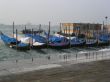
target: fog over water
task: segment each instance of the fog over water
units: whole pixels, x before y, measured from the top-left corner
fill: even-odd
[[[51,21],[54,25],[59,23],[60,22],[89,22],[94,23],[94,22],[98,23],[102,23],[102,21],[105,21],[105,16],[108,16],[108,22],[110,22],[109,20],[110,14],[109,7],[110,9],[110,0],[0,0],[0,23],[11,24],[13,20],[14,22],[15,20],[16,24],[25,24],[30,22],[34,24],[48,24],[48,21]]]

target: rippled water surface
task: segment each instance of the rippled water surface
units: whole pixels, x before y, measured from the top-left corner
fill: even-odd
[[[1,39],[0,40],[0,61],[14,60],[17,59],[29,59],[33,57],[35,58],[42,57],[50,55],[56,56],[57,55],[69,54],[73,54],[73,55],[80,52],[87,51],[91,51],[96,50],[94,51],[99,50],[103,48],[77,48],[63,49],[60,50],[56,49],[40,49],[25,51],[27,52],[19,51],[15,50],[8,47],[3,43]],[[10,25],[11,26],[6,25],[8,26],[4,25],[1,25],[0,27],[0,31],[1,31],[6,34],[11,35],[12,33],[12,26]],[[16,27],[19,31],[25,27],[21,26],[16,26],[15,29]],[[58,29],[53,29],[56,30]]]

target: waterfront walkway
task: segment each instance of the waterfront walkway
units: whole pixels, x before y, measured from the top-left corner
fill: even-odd
[[[42,58],[35,58],[23,60],[6,61],[0,63],[0,76],[10,75],[13,74],[17,74],[21,73],[26,72],[37,70],[45,69],[54,68],[58,68],[66,66],[64,65],[69,65],[81,63],[94,61],[105,60],[110,59],[110,49],[103,49],[99,51],[83,52],[79,52],[78,54],[74,55],[71,54],[73,53],[66,54],[68,53],[62,54],[64,55],[54,56],[46,56]]]

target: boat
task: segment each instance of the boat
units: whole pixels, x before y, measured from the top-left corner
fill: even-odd
[[[76,37],[75,35],[74,37],[70,37],[70,39],[68,38],[70,41],[70,46],[74,47],[78,47],[86,45],[85,44],[85,39]]]
[[[108,46],[110,42],[110,35],[108,34],[100,34],[98,38],[98,46]]]
[[[30,50],[30,46],[31,45],[27,44],[21,42],[15,45],[12,45],[11,47],[18,50],[24,50],[22,51],[29,50]]]
[[[34,49],[39,49],[47,47],[46,46],[46,39],[42,36],[35,34],[24,34],[26,35],[22,34],[18,34],[17,37],[18,41],[21,41],[23,43],[30,44],[31,48]],[[14,38],[16,38],[16,34],[14,34]]]
[[[28,29],[26,28],[26,24],[25,26],[25,30],[24,28],[21,32],[23,33],[21,34],[33,34],[31,33],[35,34],[39,34],[43,33],[43,30],[41,28],[41,23],[39,26],[39,30],[37,30],[35,31],[36,30],[32,31],[34,30]]]
[[[18,39],[12,38],[2,33],[1,36],[1,38],[6,45],[12,48],[19,50],[29,50],[30,48],[28,44],[22,43],[23,42],[16,40]]]
[[[57,49],[67,48],[69,44],[69,40],[65,37],[61,35],[56,34],[52,35],[47,36],[49,35],[46,33],[45,33],[47,40],[48,43],[46,44],[51,48],[57,48],[55,49],[59,48]]]
[[[63,37],[61,37],[51,36],[50,38],[49,36],[49,41],[48,45],[52,48],[67,48],[69,44],[69,40],[67,38]]]
[[[29,39],[30,42],[29,43],[31,46],[31,48],[36,49],[36,48],[39,49],[47,47],[46,46],[47,41],[46,40],[43,36],[39,35],[44,31],[42,30],[41,29],[41,25],[39,25],[39,30],[37,31],[32,30],[34,29],[30,30],[32,29],[26,29],[26,27],[25,25],[25,30],[22,31],[22,32],[25,36],[25,38],[23,39],[30,38],[31,38],[31,40]]]
[[[93,47],[97,46],[98,42],[96,39],[90,39],[86,40],[85,46],[88,47]]]
[[[23,35],[24,34],[32,34],[32,31],[31,29],[25,29],[21,31]],[[43,32],[43,30],[35,30],[37,31],[33,31],[34,34],[38,34]]]
[[[48,33],[44,32],[44,33],[46,37],[47,43],[47,47],[58,49],[67,48],[69,44],[69,40],[65,37],[58,34],[56,36],[55,34],[51,35],[50,34],[50,21],[49,24]]]
[[[46,46],[47,41],[46,38],[40,35],[36,34],[25,34],[26,37],[31,37],[32,39],[31,43],[32,45],[33,50],[34,49],[39,48],[37,49],[41,48],[45,48]]]
[[[68,39],[69,43],[70,48],[71,47],[75,47],[84,46],[85,42],[84,35],[80,34],[77,35],[79,36],[76,36],[72,34],[73,35],[66,35],[65,37]],[[55,34],[53,35],[59,37],[57,36],[61,37],[64,37],[63,35],[59,34]]]
[[[1,38],[5,44],[10,45],[16,45],[16,43],[20,43],[14,38],[12,38],[7,36],[2,33],[1,36]]]
[[[96,39],[87,39],[86,41],[85,36],[84,34],[78,34],[76,37],[75,34],[71,34],[73,35],[69,35],[71,36],[66,38],[68,38],[69,41],[70,39],[70,46],[73,47],[81,47],[79,46],[92,47],[97,46],[97,42],[98,43]],[[61,36],[62,36],[62,35],[61,34]]]

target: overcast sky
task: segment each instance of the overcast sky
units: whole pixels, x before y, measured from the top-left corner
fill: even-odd
[[[29,22],[33,24],[48,24],[48,21],[50,21],[54,24],[58,24],[60,22],[88,22],[95,23],[93,22],[100,23],[104,20],[105,20],[105,16],[108,16],[108,22],[110,19],[110,0],[0,0],[0,23],[8,24],[12,24],[12,21],[15,21],[16,24],[25,24]]]

